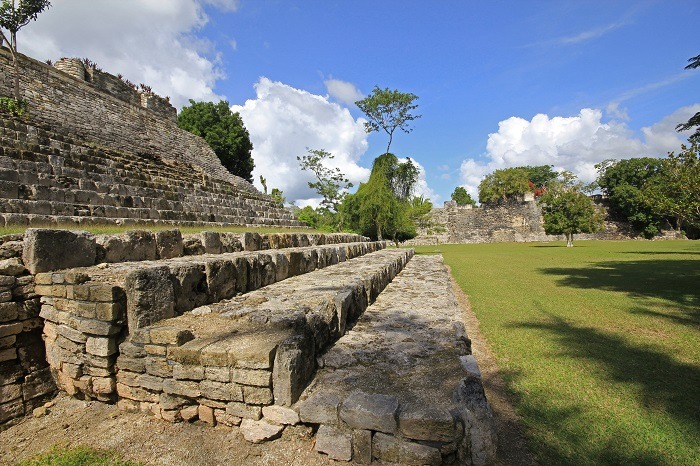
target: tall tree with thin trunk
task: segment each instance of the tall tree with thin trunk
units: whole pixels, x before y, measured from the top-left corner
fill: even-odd
[[[684,123],[678,124],[676,128],[679,132],[688,130],[695,129],[695,132],[688,138],[692,142],[694,139],[695,141],[700,140],[700,112],[695,113],[688,121]],[[700,67],[700,55],[689,58],[688,60],[689,64],[684,69],[694,69]]]
[[[365,124],[365,130],[369,133],[376,131],[383,130],[389,137],[386,153],[389,153],[395,130],[400,129],[406,133],[411,133],[410,122],[422,117],[413,113],[418,106],[415,102],[419,97],[411,93],[403,93],[397,90],[381,89],[376,85],[371,94],[365,98],[354,103],[360,108],[360,110],[367,116],[368,120]]]
[[[2,0],[2,4],[0,4],[0,45],[7,44],[13,59],[14,75],[14,98],[18,101],[20,100],[19,77],[19,66],[17,54],[17,32],[30,22],[37,19],[38,15],[50,6],[50,1],[46,0]]]

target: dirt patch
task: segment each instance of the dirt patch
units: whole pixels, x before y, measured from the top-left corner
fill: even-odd
[[[463,316],[468,335],[472,342],[472,351],[478,362],[486,395],[493,412],[498,437],[497,454],[498,466],[533,466],[537,465],[534,457],[527,447],[524,437],[521,419],[515,411],[509,397],[505,383],[499,374],[499,369],[486,339],[480,332],[479,323],[471,308],[468,297],[462,290],[451,275],[453,291],[463,311]]]

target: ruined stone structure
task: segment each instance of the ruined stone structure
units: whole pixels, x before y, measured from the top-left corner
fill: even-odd
[[[418,237],[403,244],[409,245],[426,244],[444,244],[514,242],[532,242],[561,240],[564,236],[548,235],[544,232],[541,208],[531,196],[524,200],[513,201],[503,205],[474,208],[470,205],[460,206],[453,201],[445,202],[443,208],[434,208],[430,214],[431,227],[418,230]],[[604,230],[595,234],[577,234],[575,239],[629,239],[635,236],[628,225],[606,219]]]
[[[74,223],[211,224],[301,226],[288,211],[276,205],[269,196],[259,193],[252,185],[228,172],[204,140],[177,127],[175,109],[164,99],[149,93],[139,93],[116,77],[85,65],[79,60],[62,59],[53,67],[20,55],[22,97],[28,102],[29,119],[25,122],[0,113],[0,211],[2,222],[12,224],[48,225],[58,223]],[[8,52],[0,47],[0,95],[11,95],[13,73]]]
[[[491,414],[446,269],[439,258],[413,258],[412,249],[384,249],[386,244],[354,235],[221,233],[211,231],[183,237],[178,230],[129,232],[122,235],[94,235],[78,231],[30,229],[24,234],[2,237],[0,269],[7,291],[0,316],[0,428],[32,410],[59,389],[74,396],[114,403],[124,410],[145,412],[171,422],[201,422],[237,426],[248,441],[259,442],[278,437],[286,425],[302,423],[318,427],[316,449],[334,459],[368,463],[375,459],[411,464],[490,464],[495,451]]]

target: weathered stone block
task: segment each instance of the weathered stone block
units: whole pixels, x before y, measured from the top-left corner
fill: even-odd
[[[211,231],[204,231],[200,233],[200,237],[206,254],[221,254],[223,251],[223,246],[219,232]]]
[[[15,322],[13,323],[0,325],[0,338],[21,333],[23,328],[22,322]]]
[[[438,465],[442,464],[442,458],[439,450],[433,447],[416,443],[403,441],[393,436],[378,432],[374,436],[372,442],[372,453],[374,457],[383,461],[391,462],[410,465]]]
[[[177,263],[170,266],[171,273],[175,298],[175,309],[178,314],[184,313],[209,302],[209,290],[204,265],[200,264],[186,263]]]
[[[241,418],[248,419],[257,420],[261,419],[262,415],[262,411],[260,406],[251,406],[241,402],[232,402],[227,404],[226,409],[226,413]]]
[[[269,388],[258,387],[248,386],[242,386],[243,394],[243,399],[247,404],[260,405],[264,405],[271,404],[274,400],[272,390]]]
[[[156,246],[157,256],[161,259],[165,259],[182,256],[184,252],[183,239],[180,230],[176,229],[172,229],[168,230],[164,230],[156,232]]]
[[[200,381],[205,378],[205,370],[203,366],[184,364],[177,363],[173,365],[173,377],[178,380],[189,380]]]
[[[291,408],[275,405],[268,406],[264,406],[262,409],[263,416],[270,421],[277,424],[294,425],[298,424],[300,421],[299,414]]]
[[[0,260],[0,275],[11,276],[18,276],[26,272],[25,266],[22,261],[18,258],[10,258],[6,259]]]
[[[152,344],[171,345],[180,346],[189,341],[193,340],[194,336],[191,331],[174,327],[162,326],[155,326],[150,328],[150,340]]]
[[[222,382],[231,382],[231,369],[226,366],[207,366],[205,369],[206,378],[213,381]]]
[[[353,430],[352,434],[353,462],[360,464],[370,464],[372,461],[372,432],[368,430]]]
[[[338,410],[341,400],[337,394],[324,392],[314,394],[310,397],[297,403],[296,408],[299,412],[300,419],[305,423],[318,424],[338,424]]]
[[[276,405],[290,406],[297,401],[300,395],[311,379],[315,366],[313,339],[307,335],[297,335],[289,338],[279,345],[276,353],[272,377],[274,390],[274,400]]]
[[[125,286],[127,297],[127,319],[130,332],[142,327],[148,326],[164,319],[174,317],[174,293],[168,266],[156,267],[136,270],[128,274],[125,281]]]
[[[190,398],[196,398],[202,395],[198,382],[190,381],[184,381],[168,379],[163,380],[163,391],[168,394],[181,395]]]
[[[106,357],[111,355],[117,353],[117,347],[115,338],[88,337],[85,344],[85,348],[86,352],[94,355],[99,356]]]
[[[230,298],[235,295],[236,287],[236,283],[238,276],[237,269],[233,261],[229,260],[208,261],[205,267],[207,285],[211,301],[216,302]]]
[[[397,399],[392,396],[380,394],[371,394],[356,390],[351,393],[343,402],[339,411],[340,418],[352,428],[357,429],[371,430],[388,433],[395,433],[397,426],[396,417],[399,405]]]
[[[0,323],[14,320],[18,318],[20,305],[16,302],[8,302],[6,303],[0,303]]]
[[[199,385],[202,395],[207,398],[224,401],[244,401],[244,395],[240,385],[230,383],[226,383],[209,380],[202,380]]]
[[[62,269],[89,266],[95,264],[96,254],[96,244],[94,236],[85,231],[54,230],[29,228],[25,233],[23,255],[23,263],[32,274]],[[4,274],[1,266],[0,273]]]
[[[316,440],[315,447],[316,451],[327,454],[331,459],[341,461],[350,461],[352,458],[352,434],[345,432],[333,427],[321,425],[316,435]]]
[[[440,442],[450,442],[454,440],[456,432],[455,426],[455,422],[451,413],[446,409],[430,406],[403,406],[399,415],[399,430],[405,437],[416,440],[420,440]]]
[[[279,437],[284,428],[284,426],[267,423],[263,420],[258,421],[254,421],[250,419],[243,419],[240,425],[240,431],[245,439],[246,440],[253,443],[259,443]]]
[[[272,372],[265,370],[256,370],[234,369],[231,373],[231,381],[241,384],[262,387],[270,387],[271,383]]]
[[[198,408],[198,416],[200,420],[211,425],[216,425],[216,420],[214,416],[214,410],[210,407],[200,404]]]

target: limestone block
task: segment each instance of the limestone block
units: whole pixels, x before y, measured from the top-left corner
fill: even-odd
[[[153,344],[181,346],[185,343],[194,339],[195,338],[191,331],[187,329],[180,329],[175,327],[165,326],[155,326],[150,329],[150,340]]]
[[[368,430],[353,430],[352,435],[352,447],[353,451],[352,458],[355,463],[362,464],[370,464],[372,461],[372,432]]]
[[[221,254],[223,251],[223,246],[219,232],[211,231],[204,231],[200,233],[201,242],[204,248],[204,252],[207,254]]]
[[[175,317],[174,306],[175,297],[168,267],[162,266],[151,268],[135,270],[127,275],[125,282],[125,286],[127,298],[127,319],[129,331],[132,332],[139,328],[146,327],[164,319]]]
[[[92,388],[94,393],[98,395],[110,395],[116,392],[116,380],[112,377],[93,377],[92,382]]]
[[[13,419],[23,415],[25,412],[25,407],[23,401],[20,399],[14,399],[16,400],[9,401],[5,403],[0,403],[0,423],[3,423],[11,419]]]
[[[262,413],[265,418],[273,423],[289,425],[297,425],[300,421],[299,415],[294,409],[276,405],[271,405],[262,407]]]
[[[372,456],[383,461],[411,465],[438,465],[442,464],[442,458],[439,450],[433,447],[416,443],[404,441],[378,431],[373,437],[372,442]]]
[[[244,401],[244,395],[241,386],[232,383],[218,382],[210,380],[202,380],[199,385],[202,396],[215,400],[226,401]]]
[[[10,258],[6,259],[0,260],[0,275],[11,276],[18,276],[26,272],[26,269],[22,261],[18,258]]]
[[[179,229],[172,229],[168,230],[163,230],[156,232],[156,245],[157,257],[161,259],[165,259],[182,256],[184,252],[184,248],[182,235]]]
[[[23,253],[23,263],[32,274],[62,269],[89,266],[95,264],[96,254],[96,246],[95,237],[85,231],[54,230],[29,228],[25,233]],[[0,266],[0,274],[4,273]]]
[[[208,366],[204,368],[207,379],[219,382],[229,382],[232,380],[231,375],[231,369],[227,366]],[[237,382],[236,379],[232,381]]]
[[[440,442],[452,442],[455,438],[456,430],[455,425],[455,421],[451,413],[446,409],[441,409],[436,406],[403,406],[399,415],[399,429],[402,435],[410,439]]]
[[[243,419],[240,425],[240,430],[245,440],[246,440],[252,443],[259,443],[274,439],[280,436],[282,431],[284,430],[284,426],[280,425],[271,424],[263,420],[257,421],[249,419]]]
[[[159,401],[161,408],[169,410],[179,409],[189,403],[190,401],[188,398],[164,393],[159,394]],[[195,404],[195,410],[197,407]]]
[[[178,263],[170,265],[170,272],[172,276],[173,287],[175,298],[175,310],[178,315],[203,305],[209,302],[209,290],[204,265],[191,263]]]
[[[246,404],[259,405],[265,405],[270,404],[274,401],[272,390],[269,388],[246,386],[242,386],[243,395],[243,399]]]
[[[0,338],[5,337],[12,335],[16,335],[22,332],[23,328],[22,322],[15,322],[13,323],[0,325]]]
[[[205,250],[200,238],[192,236],[183,238],[183,251],[184,255],[203,255]]]
[[[16,339],[16,335],[13,335],[9,336],[0,338],[0,350],[15,347]]]
[[[22,383],[16,383],[0,386],[0,400],[5,402],[19,398],[22,396]]]
[[[301,421],[306,423],[317,424],[338,424],[338,410],[341,401],[340,396],[334,393],[317,392],[310,397],[301,401],[296,404],[296,409],[298,410]]]
[[[290,406],[297,401],[302,392],[311,379],[315,368],[314,346],[313,337],[303,334],[292,336],[279,345],[275,357],[273,372],[274,401],[276,405]]]
[[[205,378],[205,368],[201,366],[195,365],[183,364],[177,363],[173,365],[173,377],[178,380],[189,380],[200,381]]]
[[[240,418],[248,419],[257,420],[261,419],[262,415],[262,411],[260,406],[255,406],[247,405],[241,402],[232,402],[227,404],[226,409],[226,413]]]
[[[199,406],[195,405],[183,407],[180,411],[180,415],[183,421],[187,422],[191,422],[195,421],[198,417],[199,410]]]
[[[216,302],[233,297],[237,288],[236,284],[238,276],[238,271],[235,263],[230,260],[217,260],[215,261],[208,261],[205,266],[206,280],[211,302]]]
[[[321,425],[318,430],[316,437],[315,448],[318,452],[327,454],[331,459],[341,461],[350,461],[352,458],[352,434],[347,432],[342,431],[334,427]]]
[[[468,355],[464,356],[460,356],[460,363],[464,369],[464,370],[473,377],[481,378],[481,373],[477,361],[473,355]]]
[[[392,433],[396,432],[397,424],[396,417],[399,405],[398,401],[395,397],[387,395],[366,393],[359,390],[355,390],[348,395],[343,401],[339,411],[340,418],[352,428],[357,429],[371,430],[388,433]]]
[[[131,400],[155,403],[159,401],[159,395],[138,387],[131,387],[127,385],[120,383],[116,383],[116,389],[117,393],[120,398],[126,398]]]
[[[198,407],[198,416],[200,420],[211,425],[216,425],[216,421],[213,408],[200,404]]]
[[[214,409],[215,418],[217,423],[231,427],[232,426],[237,426],[241,424],[242,418],[228,414],[225,410],[221,409]]]
[[[150,357],[144,358],[146,370],[148,374],[154,375],[159,377],[168,378],[172,377],[173,371],[173,367],[171,363],[164,358],[159,356],[148,356]]]
[[[98,356],[106,357],[111,355],[117,353],[117,347],[115,338],[92,337],[88,337],[85,344],[85,351],[90,354]]]
[[[242,235],[241,242],[245,251],[257,251],[261,249],[262,245],[262,238],[260,234],[253,232],[247,232]]]
[[[178,381],[170,379],[164,379],[163,384],[163,391],[168,394],[179,395],[190,398],[196,398],[202,395],[199,384],[194,381]]]
[[[241,384],[262,387],[269,387],[271,384],[271,380],[272,372],[265,370],[234,369],[231,373],[231,381]]]
[[[0,323],[11,321],[17,319],[19,314],[19,310],[20,306],[17,302],[8,302],[6,303],[0,303]]]

